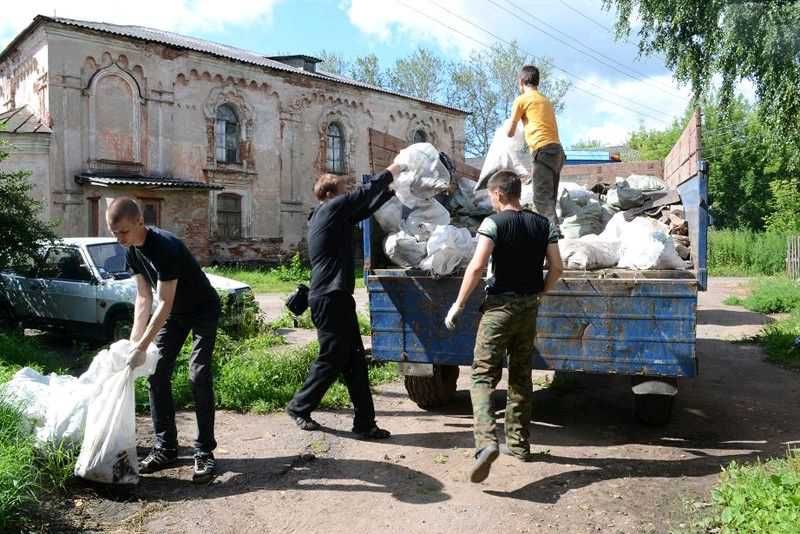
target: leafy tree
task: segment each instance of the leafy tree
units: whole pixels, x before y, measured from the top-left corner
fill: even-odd
[[[346,60],[342,54],[335,52],[323,50],[316,55],[323,61],[318,64],[318,69],[330,73],[340,75],[346,75],[350,68],[350,63]]]
[[[52,225],[42,221],[39,217],[42,205],[31,196],[31,185],[27,177],[30,173],[23,171],[8,172],[0,166],[0,269],[22,264],[28,259],[36,257],[42,242],[56,238]],[[0,139],[0,164],[9,156],[6,144]]]
[[[679,137],[686,123],[675,120],[671,126],[662,130],[654,129],[649,131],[642,126],[636,131],[631,133],[628,142],[629,147],[638,153],[638,159],[643,160],[656,160],[665,158]]]
[[[386,87],[387,75],[381,71],[379,60],[375,54],[367,54],[369,55],[357,57],[349,69],[349,76],[358,81],[379,87]]]
[[[754,83],[762,114],[775,143],[792,146],[800,139],[800,55],[800,40],[797,29],[800,25],[800,2],[793,0],[762,0],[758,2],[735,0],[604,0],[605,9],[616,7],[618,16],[617,31],[620,36],[629,36],[633,28],[637,28],[640,52],[644,54],[662,54],[678,80],[691,83],[696,97],[707,96],[714,85],[712,81],[716,75],[721,79],[720,102],[725,109],[733,102],[738,81],[749,80]],[[800,157],[793,155],[795,162]]]
[[[601,149],[605,147],[609,146],[609,144],[599,139],[582,139],[572,144],[571,149],[576,150],[584,150]]]
[[[442,59],[429,49],[421,47],[415,50],[411,55],[405,58],[398,59],[395,64],[388,72],[388,86],[400,93],[419,98],[430,100],[436,100],[440,95],[443,88],[445,63]]]
[[[767,230],[783,233],[800,233],[800,178],[777,179],[769,183],[772,197],[769,203],[771,210],[764,219]]]
[[[541,76],[539,90],[551,99],[557,111],[563,110],[563,99],[570,85],[568,81],[554,76],[551,62],[545,58],[530,56],[523,52],[515,41],[507,45],[497,44],[488,50],[474,52],[467,61],[453,62],[448,66],[449,78],[446,93],[446,101],[452,105],[466,109],[473,113],[466,118],[466,153],[475,156],[484,156],[491,143],[495,130],[510,114],[513,101],[519,95],[518,80],[519,69],[525,64],[534,64],[539,67]]]

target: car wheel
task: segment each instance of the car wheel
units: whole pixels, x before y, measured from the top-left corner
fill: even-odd
[[[109,320],[107,332],[111,343],[122,339],[129,339],[131,334],[132,326],[132,319],[129,315],[120,313],[115,315]]]

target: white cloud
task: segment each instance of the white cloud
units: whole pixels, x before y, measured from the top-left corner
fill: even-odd
[[[224,30],[228,27],[271,23],[273,9],[281,0],[228,0],[221,2],[214,0],[138,0],[134,2],[113,2],[97,0],[87,0],[67,2],[55,0],[31,0],[26,2],[4,2],[0,24],[0,48],[4,47],[38,15],[54,16],[122,24],[147,26],[170,31],[187,32],[200,30],[204,33]]]

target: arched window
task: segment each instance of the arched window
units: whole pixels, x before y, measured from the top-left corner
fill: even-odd
[[[417,129],[414,133],[413,140],[414,143],[424,143],[428,142],[428,137],[425,131],[421,129]]]
[[[215,138],[216,160],[223,163],[238,163],[240,160],[239,154],[240,132],[240,124],[237,115],[232,106],[224,104],[217,108],[216,114],[215,131]]]
[[[222,193],[217,196],[217,220],[218,238],[225,240],[231,240],[240,239],[242,235],[242,196],[232,193]]]
[[[326,164],[327,172],[337,174],[345,174],[345,163],[344,165],[345,151],[344,138],[341,126],[336,123],[331,123],[327,126],[326,137]]]

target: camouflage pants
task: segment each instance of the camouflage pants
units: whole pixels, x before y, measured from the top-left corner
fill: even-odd
[[[474,418],[474,433],[476,450],[497,442],[495,431],[495,416],[491,399],[492,392],[500,380],[502,373],[503,356],[508,355],[508,391],[505,418],[506,445],[515,453],[529,452],[529,426],[531,418],[531,399],[532,393],[531,358],[534,348],[536,319],[539,300],[538,296],[488,295],[481,309],[483,313],[478,329],[473,362],[471,396]]]
[[[532,174],[534,211],[548,218],[553,225],[558,227],[559,222],[555,211],[557,200],[557,195],[561,172],[565,159],[565,154],[560,144],[550,144],[535,150],[532,154]]]

